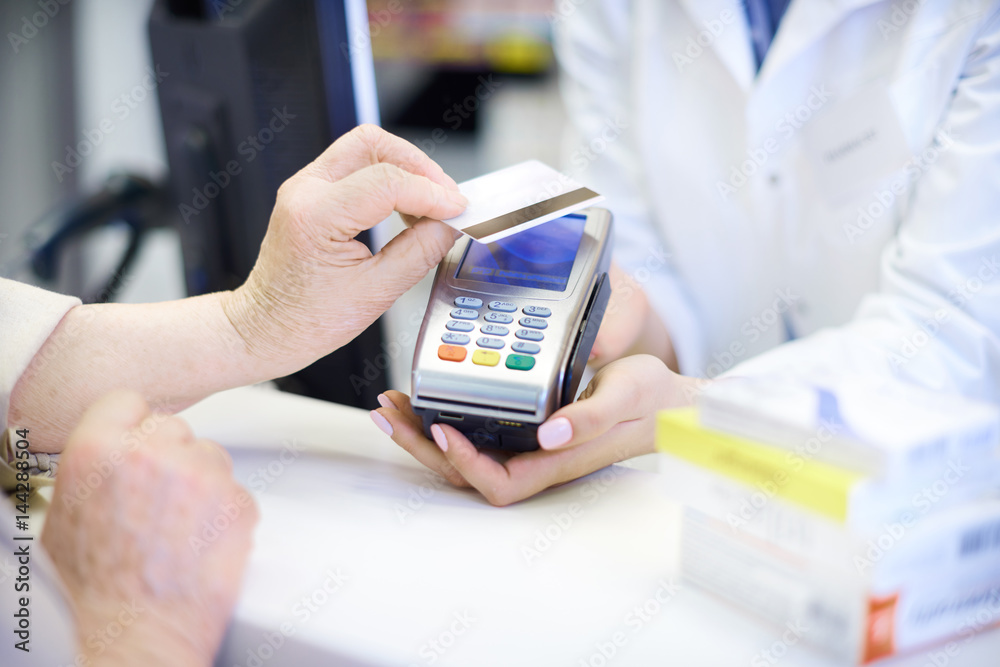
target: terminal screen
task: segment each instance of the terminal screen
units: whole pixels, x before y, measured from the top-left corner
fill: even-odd
[[[565,291],[580,244],[587,218],[579,215],[567,215],[489,244],[472,241],[455,277],[461,279],[496,284],[555,291]]]

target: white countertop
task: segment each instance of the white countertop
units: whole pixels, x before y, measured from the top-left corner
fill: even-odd
[[[551,666],[750,665],[779,638],[781,631],[684,583],[676,572],[679,511],[664,495],[659,475],[616,465],[508,508],[493,508],[473,491],[453,489],[409,457],[370,422],[367,412],[257,387],[223,392],[183,413],[198,435],[215,439],[233,452],[236,477],[255,494],[262,513],[240,603],[217,664],[230,666],[331,665]],[[1000,631],[978,636],[947,662],[949,667],[1000,665]],[[827,656],[797,644],[775,664],[827,666],[837,664]],[[930,658],[923,653],[878,664],[893,667],[922,667]]]

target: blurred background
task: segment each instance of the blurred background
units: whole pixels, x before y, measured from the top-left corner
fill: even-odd
[[[251,267],[278,185],[340,134],[359,122],[375,122],[417,144],[458,181],[532,157],[559,167],[565,125],[552,49],[552,0],[125,0],[5,0],[0,6],[0,20],[6,43],[0,50],[0,196],[6,207],[0,222],[0,274],[94,301],[151,302],[237,286]],[[407,390],[414,340],[427,298],[429,279],[407,295],[349,351],[314,370],[279,382],[285,389],[340,402],[371,407],[376,393],[388,386]],[[375,249],[399,229],[399,220],[389,219],[366,240]],[[375,373],[363,361],[384,361],[383,352],[390,352],[391,368]],[[284,106],[297,117],[285,127],[271,123]],[[346,382],[368,371],[363,389]]]

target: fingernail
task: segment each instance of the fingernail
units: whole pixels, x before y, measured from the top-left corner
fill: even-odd
[[[375,425],[387,435],[391,437],[393,433],[392,425],[379,413],[377,411],[371,410],[370,416]]]
[[[448,190],[447,194],[449,198],[455,204],[463,207],[467,207],[469,202],[467,198],[459,191],[452,191]]]
[[[572,438],[573,433],[570,421],[564,417],[560,417],[544,423],[537,429],[537,436],[540,446],[544,449],[550,449],[557,448],[569,442]]]
[[[443,452],[448,452],[448,444],[447,439],[443,430],[439,425],[435,424],[430,427],[432,436],[435,442]]]
[[[376,397],[379,403],[383,408],[394,409],[398,410],[397,406],[393,403],[389,397],[384,394],[380,394]]]

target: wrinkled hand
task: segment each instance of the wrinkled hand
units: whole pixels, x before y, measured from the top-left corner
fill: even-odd
[[[273,377],[297,370],[351,340],[379,317],[400,296],[437,265],[455,241],[458,234],[438,220],[457,216],[468,203],[442,169],[415,146],[374,126],[366,124],[341,137],[316,160],[282,184],[258,260],[248,280],[224,305],[227,315],[255,357],[274,364]],[[395,210],[403,214],[409,226],[375,255],[354,237],[385,219]]]
[[[687,404],[689,400],[683,387],[694,380],[673,373],[658,359],[645,354],[622,359],[600,369],[577,401],[558,410],[539,428],[538,437],[543,449],[511,456],[505,460],[480,452],[466,437],[449,425],[432,425],[434,443],[424,436],[420,419],[413,413],[408,396],[391,390],[378,398],[383,407],[372,412],[372,420],[399,445],[427,467],[439,473],[455,486],[476,488],[493,505],[504,506],[532,496],[548,488],[580,477],[619,461],[653,451],[655,414],[658,410]]]
[[[87,411],[67,442],[42,540],[68,590],[74,610],[81,653],[94,665],[210,665],[220,644],[238,594],[258,512],[252,497],[233,480],[229,455],[214,442],[195,439],[185,421],[152,412],[137,393],[115,392],[99,400]]]
[[[610,299],[590,356],[590,366],[598,368],[629,355],[651,354],[665,361],[671,369],[677,369],[677,364],[669,334],[651,307],[644,288],[613,262],[609,270],[609,277],[612,291]]]

